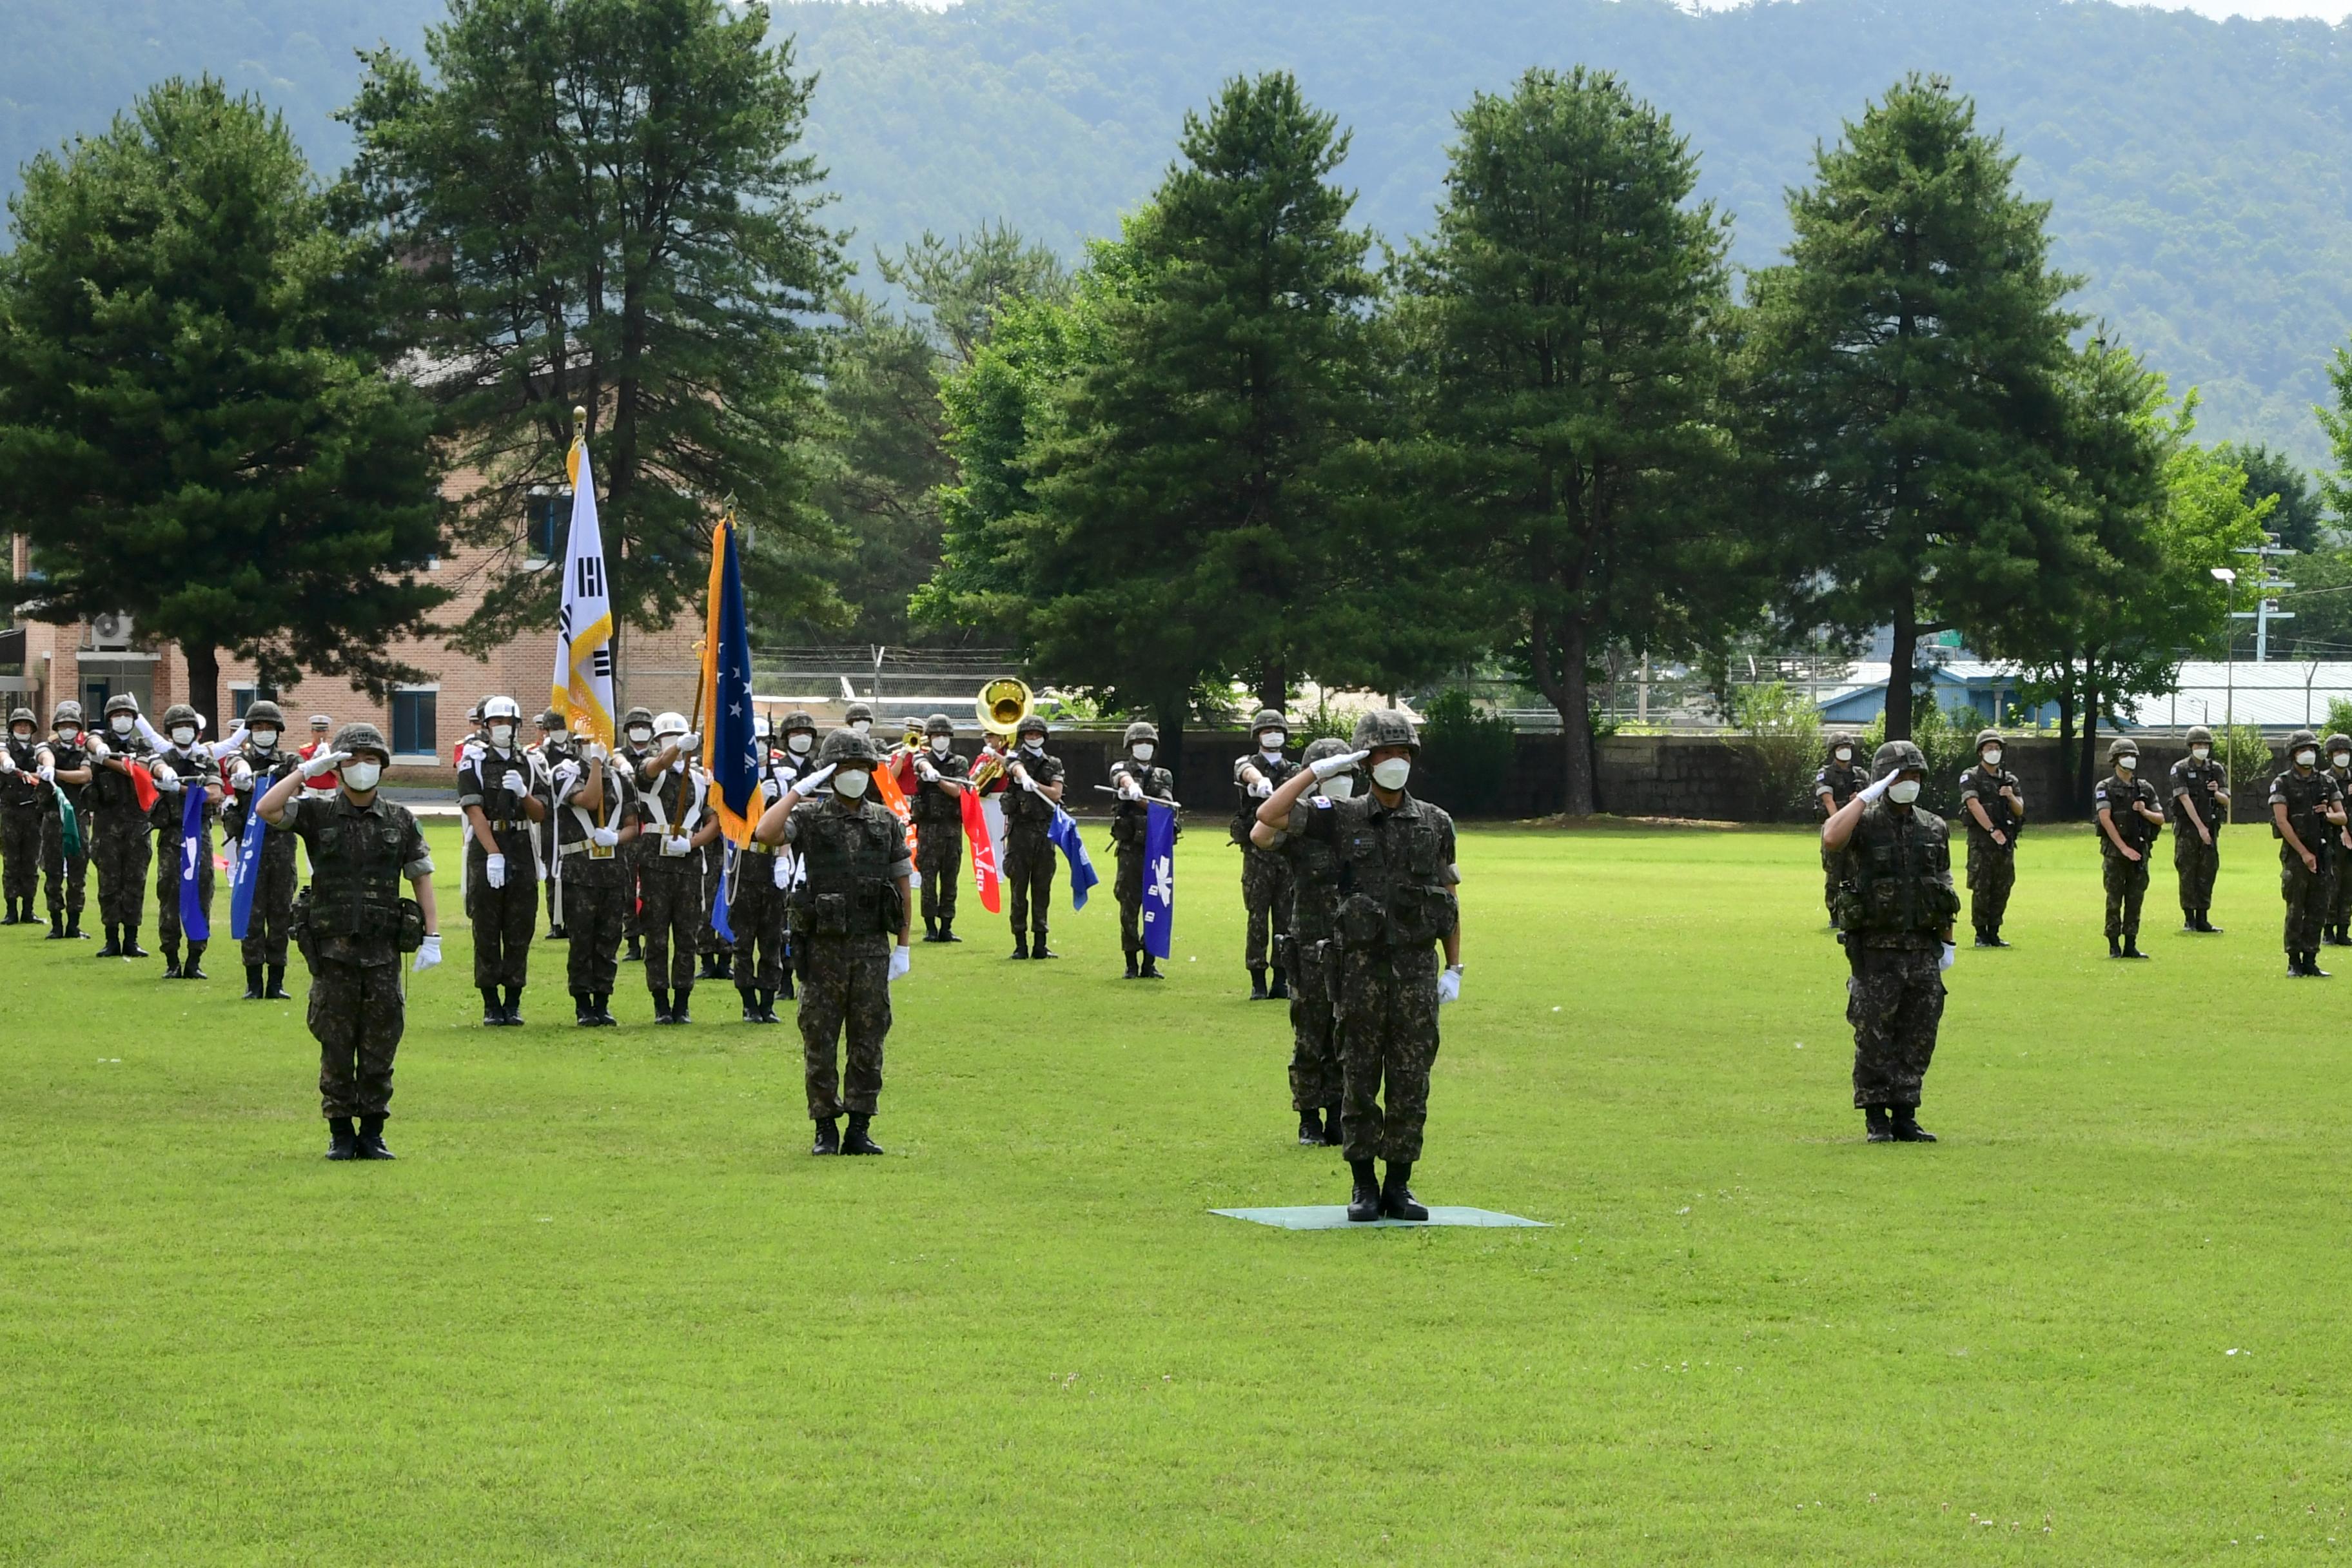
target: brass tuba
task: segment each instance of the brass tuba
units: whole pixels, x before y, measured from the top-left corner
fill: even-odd
[[[1034,710],[1034,695],[1024,682],[1011,676],[992,679],[982,688],[974,703],[977,720],[986,738],[984,749],[971,773],[971,787],[982,790],[1003,773],[1006,757],[1013,749],[1019,725]]]

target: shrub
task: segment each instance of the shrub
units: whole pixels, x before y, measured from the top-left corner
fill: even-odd
[[[1421,792],[1453,814],[1466,816],[1491,816],[1497,810],[1517,749],[1517,731],[1509,720],[1480,712],[1468,691],[1449,689],[1426,705],[1421,728],[1423,766],[1416,773],[1426,772],[1427,784]]]

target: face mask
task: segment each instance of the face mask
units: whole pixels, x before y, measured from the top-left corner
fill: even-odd
[[[1258,737],[1262,752],[1271,757],[1281,752],[1286,742],[1286,733],[1283,731],[1265,731]]]
[[[639,726],[630,728],[626,732],[631,743],[640,746],[644,746],[649,743],[651,739],[651,731],[649,728]]]
[[[814,742],[814,737],[805,732],[796,732],[788,736],[786,742],[787,750],[796,756],[805,756],[810,751]]]
[[[1345,801],[1352,798],[1356,783],[1352,775],[1342,774],[1325,781],[1321,787],[1321,792],[1326,797],[1334,801]]]
[[[30,744],[33,739],[33,732],[29,728],[12,731],[12,738],[23,744]]]
[[[2352,766],[2352,752],[2332,752],[2331,761],[2334,767],[2340,770]]]
[[[377,785],[383,770],[381,764],[371,760],[355,760],[344,764],[340,771],[341,781],[349,792],[354,795],[362,795],[372,792]]]
[[[2201,745],[2191,748],[2192,756],[2196,761],[2202,762],[2210,759],[2210,747]]]
[[[515,731],[513,724],[493,724],[488,728],[491,745],[502,750],[509,748],[513,742]]]
[[[1044,748],[1044,743],[1042,740],[1033,740],[1023,741],[1021,749],[1032,755],[1042,755]]]
[[[1889,798],[1897,803],[1907,805],[1915,802],[1921,791],[1921,782],[1916,780],[1901,780],[1891,785],[1888,794]]]
[[[1987,768],[1998,768],[2002,759],[2003,752],[2001,748],[1992,747],[1985,750],[1981,754],[1984,764]]]
[[[1153,756],[1156,749],[1153,743],[1146,742],[1137,743],[1132,749],[1132,754],[1138,761],[1149,763]]]
[[[2129,773],[2136,769],[2137,758],[2132,755],[2126,755],[2117,759],[2116,766],[2119,773]]]
[[[2294,754],[2294,761],[2297,765],[2306,767],[2315,766],[2316,760],[2316,752],[2310,750],[2300,750]]]
[[[254,744],[257,749],[265,751],[274,750],[278,740],[278,731],[273,729],[256,729],[251,731],[251,738]]]
[[[170,738],[175,745],[184,748],[193,744],[195,739],[196,731],[192,726],[176,726],[170,731]]]
[[[135,729],[135,720],[130,715],[116,715],[110,720],[110,727],[116,735],[129,736]]]
[[[948,756],[951,750],[951,738],[933,738],[929,742],[929,748],[934,756],[943,758]]]
[[[867,791],[870,782],[870,773],[860,770],[835,773],[832,781],[835,792],[845,798],[853,801],[860,799]]]
[[[69,745],[74,744],[78,740],[79,730],[78,726],[70,725],[60,725],[57,731],[60,742]]]
[[[850,726],[854,731],[861,735],[866,735],[870,733],[872,726],[870,721],[861,720],[856,721]]]
[[[1843,763],[1849,763],[1853,760],[1853,752],[1851,747],[1839,747],[1834,752],[1835,760]]]
[[[1402,791],[1410,777],[1412,763],[1409,757],[1394,757],[1383,761],[1374,765],[1371,771],[1374,782],[1383,789],[1391,792]]]

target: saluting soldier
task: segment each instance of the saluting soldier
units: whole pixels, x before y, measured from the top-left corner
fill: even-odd
[[[1034,713],[1021,721],[1016,732],[1018,744],[991,791],[1002,794],[1006,842],[1003,847],[1002,871],[1010,890],[1010,917],[1014,943],[1012,958],[1018,960],[1058,958],[1048,945],[1048,926],[1056,854],[1048,832],[1065,789],[1063,763],[1045,751],[1048,725]]]
[[[0,898],[5,898],[5,914],[0,914],[0,926],[34,923],[34,905],[39,884],[43,811],[47,805],[54,770],[43,756],[34,709],[19,706],[10,712],[5,743],[0,743]]]
[[[1286,933],[1292,899],[1287,858],[1255,847],[1251,837],[1260,804],[1298,772],[1300,764],[1285,754],[1288,733],[1282,715],[1271,708],[1260,710],[1252,720],[1255,752],[1236,760],[1233,769],[1238,805],[1229,836],[1243,851],[1242,883],[1245,912],[1245,965],[1251,977],[1250,999],[1282,999],[1288,995],[1288,982],[1277,952]]]
[[[2352,930],[2347,930],[2347,923],[2352,923],[2352,831],[2339,828],[2336,831],[2328,903],[2324,923],[2324,938],[2328,945],[2352,946]],[[2324,743],[2329,774],[2348,801],[2352,801],[2352,737],[2340,732],[2330,735]]]
[[[786,959],[786,901],[794,864],[792,855],[753,836],[741,848],[729,903],[729,921],[735,933],[734,982],[742,1004],[742,1021],[769,1026],[780,1022],[773,1006],[778,996],[793,997],[792,972]],[[798,771],[762,742],[758,748],[757,779],[762,804],[761,815],[785,794]]]
[[[920,879],[920,895],[926,942],[957,942],[952,928],[963,861],[962,793],[966,787],[971,762],[955,750],[953,726],[946,713],[933,713],[925,720],[925,746],[912,761],[916,782],[909,803],[916,836],[916,865]]]
[[[1155,956],[1144,951],[1141,919],[1147,873],[1146,842],[1151,799],[1174,804],[1172,772],[1154,762],[1158,745],[1156,726],[1139,721],[1127,726],[1123,738],[1125,754],[1110,763],[1109,773],[1117,795],[1110,829],[1117,860],[1115,891],[1119,911],[1126,978],[1162,978]]]
[[[2000,731],[1989,728],[1977,734],[1978,763],[1961,774],[1958,795],[1968,830],[1967,876],[1976,947],[2008,948],[2000,933],[2014,881],[2016,837],[2023,824],[2025,810],[2019,776],[2001,768],[2005,747]]]
[[[252,873],[253,896],[241,952],[247,981],[244,1000],[291,999],[284,985],[297,875],[294,835],[264,823],[257,864]],[[299,768],[300,760],[281,746],[285,729],[284,712],[274,700],[254,701],[244,717],[245,739],[230,754],[227,781],[230,795],[224,810],[224,832],[231,843],[240,846],[256,801],[286,774]]]
[[[1857,761],[1855,737],[1842,730],[1828,735],[1829,758],[1817,773],[1813,786],[1814,797],[1824,822],[1836,814],[1868,781],[1866,769]],[[1820,854],[1825,879],[1824,905],[1833,930],[1837,920],[1839,852],[1832,850],[1824,844]]]
[[[223,789],[211,748],[200,742],[201,721],[192,706],[174,703],[164,713],[165,745],[151,761],[151,772],[160,795],[150,817],[158,839],[157,871],[158,933],[165,962],[163,979],[208,979],[200,963],[208,941],[187,937],[184,958],[181,889],[184,862],[193,852],[198,905],[208,929],[215,885],[213,826],[219,816]],[[184,829],[187,791],[202,791],[204,797],[199,832],[193,845],[187,841]]]
[[[1340,863],[1339,952],[1334,982],[1339,1046],[1343,1059],[1342,1147],[1354,1180],[1347,1216],[1352,1221],[1428,1218],[1408,1184],[1422,1149],[1432,1069],[1439,1046],[1438,1008],[1459,998],[1462,973],[1454,828],[1445,811],[1411,796],[1406,788],[1420,745],[1413,723],[1400,710],[1362,714],[1354,729],[1352,750],[1297,770],[1258,809],[1258,823],[1318,838],[1336,850]],[[1366,763],[1372,778],[1370,795],[1334,800],[1327,793],[1300,806],[1311,786],[1349,773]],[[1385,1178],[1376,1176],[1375,1158],[1386,1161]],[[1443,944],[1444,969],[1439,969],[1436,949]]]
[[[2220,934],[2210,920],[2210,904],[2218,867],[2219,835],[2231,809],[2227,769],[2212,755],[2212,734],[2206,726],[2194,726],[2187,732],[2189,753],[2170,768],[2168,803],[2174,827],[2174,856],[2185,929],[2190,931]]]
[[[1343,1060],[1337,1036],[1333,991],[1338,965],[1337,932],[1343,866],[1339,847],[1330,838],[1254,823],[1253,842],[1260,848],[1283,854],[1290,863],[1293,892],[1288,950],[1293,983],[1288,1005],[1295,1043],[1288,1071],[1293,1108],[1299,1116],[1298,1139],[1301,1145],[1342,1147]],[[1316,775],[1307,799],[1293,812],[1292,821],[1319,802],[1345,802],[1356,796],[1362,775],[1355,769]],[[1309,771],[1349,749],[1334,737],[1310,742],[1300,760]]]
[[[839,729],[826,737],[814,767],[764,814],[755,834],[767,844],[788,844],[803,861],[803,876],[792,898],[791,921],[796,949],[804,952],[799,1021],[803,1040],[805,1095],[815,1131],[813,1154],[881,1154],[869,1131],[883,1085],[884,1049],[892,1019],[888,985],[909,972],[911,860],[903,827],[889,808],[868,797],[872,771],[882,763],[881,752],[869,736]],[[804,799],[803,793],[829,781],[833,791],[823,800]],[[846,1035],[846,1073],[840,1069],[841,1040]],[[845,1113],[849,1120],[845,1137],[836,1123]]]
[[[639,910],[638,874],[650,841],[642,833],[628,839],[622,848],[622,859],[626,885],[623,916],[623,930],[626,944],[621,962],[642,962],[642,922]],[[619,738],[611,760],[614,770],[626,772],[634,787],[645,761],[653,753],[653,712],[648,707],[637,706],[630,708],[623,718]]]
[[[2347,820],[2344,791],[2319,764],[2318,740],[2309,730],[2299,730],[2289,737],[2287,751],[2291,765],[2273,779],[2268,797],[2275,837],[2281,840],[2282,889],[2285,908],[2284,936],[2290,976],[2327,977],[2316,962],[2340,834]]]
[[[706,812],[708,780],[698,764],[699,741],[681,713],[665,710],[655,721],[656,752],[640,766],[640,797],[654,846],[640,866],[639,881],[643,908],[646,983],[654,1003],[656,1025],[690,1025],[690,997],[696,976],[696,943],[709,905],[700,851],[719,835],[717,815]]]
[[[68,699],[55,705],[50,736],[45,747],[56,788],[45,805],[42,824],[42,866],[49,924],[48,940],[88,940],[79,928],[85,903],[94,825],[91,787],[95,773],[80,703]],[[79,849],[72,856],[66,855],[59,793],[74,812],[79,831]]]
[[[105,710],[107,735],[92,738],[91,755],[98,771],[91,788],[94,805],[93,861],[96,867],[100,915],[107,940],[96,956],[133,958],[149,956],[138,942],[152,845],[152,829],[146,807],[141,804],[132,769],[152,761],[152,749],[140,726],[138,702],[127,692],[110,697]]]
[[[329,1160],[394,1159],[383,1139],[398,1045],[404,1031],[404,998],[399,969],[402,953],[414,951],[415,973],[440,963],[441,947],[429,850],[412,814],[376,793],[391,750],[373,725],[354,722],[271,786],[255,805],[266,822],[301,839],[312,869],[311,884],[299,901],[295,932],[310,974],[306,1022],[321,1048],[320,1108],[331,1128]],[[330,775],[339,779],[336,793],[322,799],[305,787]],[[415,889],[413,904],[399,896],[404,877]]]
[[[2136,944],[2148,878],[2147,858],[2165,820],[2155,785],[2139,776],[2137,742],[2119,737],[2109,747],[2110,773],[2095,786],[2094,805],[2100,834],[2105,895],[2105,931],[2112,958],[2147,959]]]
[[[635,898],[629,848],[639,835],[641,815],[626,769],[611,761],[604,746],[592,739],[570,749],[554,766],[551,780],[565,925],[568,933],[567,978],[578,1027],[613,1026],[616,1022],[608,1007],[615,984],[625,904]]]
[[[484,1001],[484,1026],[520,1026],[520,1000],[528,981],[529,951],[535,933],[540,880],[538,827],[549,816],[536,764],[520,742],[520,709],[512,698],[496,697],[484,702],[487,741],[467,751],[457,776],[457,803],[467,821],[466,908],[474,938],[474,982]]]

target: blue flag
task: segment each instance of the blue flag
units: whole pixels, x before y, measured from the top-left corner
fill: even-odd
[[[712,784],[711,808],[719,820],[725,838],[737,847],[749,841],[764,803],[759,782],[760,750],[754,732],[752,668],[742,584],[731,517],[714,530],[714,563],[710,581],[703,668],[709,703],[704,758]]]
[[[184,801],[182,829],[179,899],[182,928],[186,938],[191,943],[209,941],[209,927],[201,895],[200,878],[207,794],[202,775],[190,779],[183,791]]]
[[[1144,881],[1142,909],[1142,939],[1147,953],[1162,960],[1171,959],[1174,889],[1173,852],[1177,834],[1178,814],[1174,805],[1150,799],[1144,844]]]
[[[1066,810],[1055,805],[1048,834],[1051,840],[1063,853],[1070,867],[1071,901],[1074,910],[1084,910],[1089,890],[1100,881],[1084,844],[1076,820]]]
[[[242,942],[247,933],[268,826],[257,807],[266,787],[257,783],[248,814],[242,834],[232,879],[231,918],[231,938]]]
[[[732,879],[736,871],[740,850],[722,838],[722,874],[710,914],[713,931],[719,938],[731,943],[736,940],[730,914]]]

